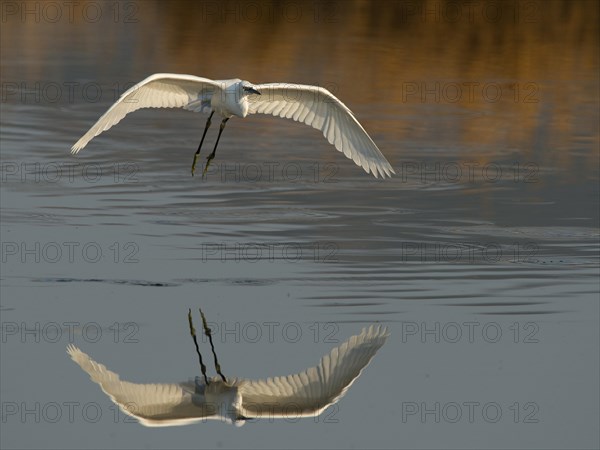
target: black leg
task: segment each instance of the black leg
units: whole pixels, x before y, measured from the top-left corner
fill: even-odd
[[[212,333],[209,327],[208,327],[206,319],[203,313],[200,308],[200,312],[203,324],[204,331],[209,340],[211,347],[214,359],[214,361],[217,373],[219,374],[224,382],[228,382],[222,373],[216,354],[212,338]]]
[[[215,157],[216,150],[222,133],[229,118],[224,118],[221,123],[218,136],[216,141],[215,146],[211,154],[207,157],[207,161],[203,172],[203,178],[206,173],[210,164],[211,160]]]
[[[204,140],[206,135],[207,131],[211,124],[211,119],[214,113],[214,111],[213,110],[207,120],[203,134],[198,148],[194,156],[191,172],[193,177],[194,174],[196,163],[197,158],[199,154]]]
[[[204,378],[206,385],[209,385],[209,381],[206,374],[206,367],[203,362],[202,357],[200,353],[195,330],[192,320],[191,309],[189,309],[188,315],[188,319],[190,330],[191,335],[192,335],[196,350],[198,356],[202,374]]]

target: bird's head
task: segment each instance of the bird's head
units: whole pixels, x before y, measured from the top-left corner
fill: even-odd
[[[254,85],[246,81],[243,81],[241,85],[244,95],[253,95],[251,94],[261,95],[261,92],[256,89]]]

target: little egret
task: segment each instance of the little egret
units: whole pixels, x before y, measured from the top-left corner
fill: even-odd
[[[185,425],[211,419],[221,420],[240,426],[247,420],[258,418],[284,418],[315,417],[341,398],[385,342],[389,334],[386,328],[372,325],[343,343],[321,359],[318,365],[297,374],[268,378],[264,380],[250,380],[238,378],[225,378],[216,359],[212,339],[208,333],[219,377],[206,377],[206,368],[198,351],[203,376],[190,381],[170,384],[138,384],[120,380],[119,375],[93,360],[75,346],[69,344],[67,351],[71,357],[111,399],[125,413],[136,418],[143,426],[156,427]],[[198,350],[190,314],[190,329]]]
[[[193,159],[192,170],[193,176],[197,159],[213,115],[216,111],[222,118],[218,136],[212,152],[207,158],[204,174],[215,155],[219,140],[227,122],[233,116],[244,118],[249,114],[261,113],[299,121],[321,131],[331,145],[369,173],[385,178],[395,172],[384,156],[350,110],[328,90],[317,86],[280,83],[254,84],[239,79],[217,80],[182,74],[157,73],[148,77],[125,92],[91,128],[73,145],[71,152],[75,154],[86,146],[88,142],[123,119],[127,114],[142,108],[181,108],[195,112],[210,112],[200,143]]]

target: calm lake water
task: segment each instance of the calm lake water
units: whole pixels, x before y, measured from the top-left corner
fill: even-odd
[[[85,2],[68,9],[59,2],[6,2],[2,4],[1,202],[2,208],[1,360],[2,448],[599,448],[599,222],[598,5],[591,2],[458,3],[454,2],[228,2]],[[225,375],[256,378],[294,373],[317,363],[332,347],[371,323],[384,323],[391,331],[389,340],[341,401],[317,419],[250,422],[240,429],[220,422],[151,430],[124,416],[69,358],[64,349],[72,342],[130,382],[179,382],[199,374],[186,320],[187,308],[202,308],[214,329],[216,349]],[[396,177],[383,181],[366,174],[327,143],[317,131],[291,121],[257,116],[229,121],[207,179],[189,176],[191,161],[206,121],[203,115],[171,110],[139,111],[90,143],[76,158],[68,150],[126,88],[155,72],[187,73],[218,79],[239,77],[256,83],[278,81],[321,85],[331,90],[350,107],[396,170]],[[204,146],[215,145],[216,120]]]

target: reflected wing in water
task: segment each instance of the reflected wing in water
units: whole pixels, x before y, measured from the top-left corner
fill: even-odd
[[[119,375],[109,370],[103,365],[98,363],[73,345],[68,345],[67,352],[71,357],[102,389],[123,412],[138,419],[142,425],[153,427],[186,425],[208,419],[221,419],[216,414],[216,410],[204,406],[203,397],[195,392],[195,386],[193,382],[185,382],[173,384],[138,384],[120,380]]]
[[[297,374],[270,378],[256,381],[244,380],[237,381],[242,399],[241,414],[246,417],[277,417],[284,418],[308,416],[318,416],[330,405],[335,403],[342,397],[385,342],[389,334],[384,326],[371,326],[362,330],[361,334],[352,337],[323,357],[318,365]]]

